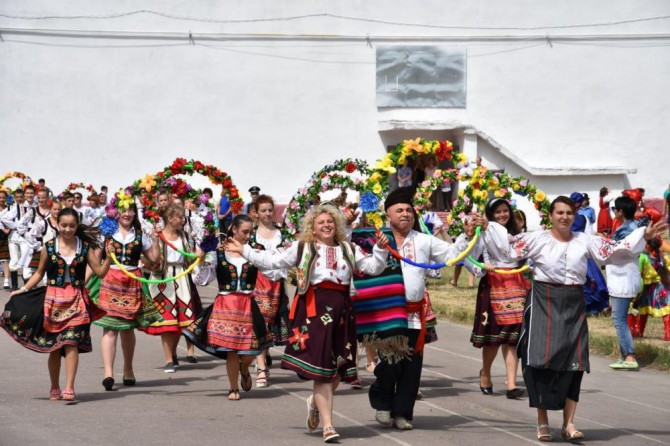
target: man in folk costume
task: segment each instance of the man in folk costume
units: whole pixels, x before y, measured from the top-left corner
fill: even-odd
[[[24,239],[25,227],[21,224],[26,214],[33,211],[34,188],[27,190],[25,194],[23,189],[18,188],[14,192],[14,203],[6,213],[2,217],[2,222],[3,226],[11,230],[9,236],[10,266],[11,290],[13,291],[18,289],[18,273],[21,263],[21,259],[29,256],[31,252],[30,248]],[[29,270],[24,272],[24,284],[30,277]]]
[[[376,420],[383,425],[391,425],[402,430],[412,430],[413,411],[420,382],[426,329],[424,292],[426,269],[408,264],[403,261],[399,263],[391,261],[380,278],[385,284],[376,287],[366,282],[365,277],[355,284],[359,295],[354,297],[359,337],[366,346],[376,349],[380,360],[374,371],[376,379],[369,392],[370,405],[376,410]],[[418,218],[414,212],[412,188],[398,188],[388,195],[384,205],[390,225],[390,233],[386,231],[391,243],[403,257],[418,263],[441,263],[456,257],[465,250],[481,219],[475,218],[465,226],[465,232],[452,245],[431,235],[418,232]],[[390,305],[394,300],[400,304],[392,309]],[[373,303],[386,298],[386,303]]]

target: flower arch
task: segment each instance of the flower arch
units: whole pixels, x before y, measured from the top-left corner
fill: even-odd
[[[86,184],[82,182],[78,183],[71,182],[58,196],[60,200],[64,194],[68,192],[72,192],[81,189],[85,189],[89,193],[97,192],[95,188],[92,184]]]
[[[36,186],[31,177],[21,172],[15,171],[10,171],[0,177],[0,189],[3,189],[9,192],[12,192],[19,187],[24,188],[29,185]],[[21,184],[14,187],[5,187],[4,184],[6,181],[11,179],[17,179],[21,180]]]

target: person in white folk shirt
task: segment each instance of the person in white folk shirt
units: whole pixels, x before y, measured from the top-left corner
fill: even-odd
[[[645,245],[644,239],[652,239],[667,229],[667,224],[658,224],[634,230],[626,237],[618,242],[570,230],[577,212],[574,202],[569,197],[559,196],[552,202],[550,209],[551,229],[520,234],[510,238],[510,248],[507,254],[511,259],[528,259],[534,262],[532,291],[526,302],[522,330],[517,351],[522,363],[523,376],[529,397],[530,406],[537,408],[538,421],[537,430],[537,439],[546,442],[553,441],[548,420],[548,410],[563,410],[562,438],[567,441],[579,441],[585,437],[573,424],[579,398],[583,374],[590,371],[588,344],[588,327],[586,319],[583,285],[586,281],[587,259],[591,258],[599,264],[623,264],[640,255]]]
[[[396,429],[407,430],[412,429],[413,411],[420,382],[423,359],[423,329],[426,323],[421,318],[424,297],[426,269],[414,266],[401,262],[402,271],[408,315],[408,327],[407,334],[410,350],[410,356],[398,361],[392,361],[380,354],[379,362],[374,371],[377,380],[370,386],[369,397],[371,405],[376,411],[375,419],[382,425],[393,425]],[[433,236],[418,232],[417,219],[413,205],[413,196],[411,188],[398,188],[388,195],[384,205],[393,236],[400,255],[420,263],[441,263],[456,257],[467,248],[470,238],[474,236],[476,225],[482,222],[481,217],[475,216],[465,225],[465,231],[453,245]]]
[[[3,226],[11,230],[8,238],[10,255],[10,262],[9,266],[10,270],[11,286],[11,290],[14,291],[18,289],[18,271],[20,267],[20,261],[28,255],[30,249],[23,236],[25,228],[21,226],[22,220],[26,214],[33,207],[28,203],[32,203],[34,198],[34,188],[25,195],[24,190],[19,188],[14,191],[14,203],[7,212],[3,215],[2,220]],[[24,282],[31,277],[28,271],[27,278],[24,273]]]

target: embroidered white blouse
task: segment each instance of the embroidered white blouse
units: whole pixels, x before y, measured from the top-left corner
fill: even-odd
[[[583,285],[586,280],[587,265],[586,258],[592,258],[597,264],[620,264],[625,263],[635,258],[643,251],[645,244],[644,235],[646,228],[638,228],[624,239],[618,242],[600,237],[582,233],[572,233],[572,239],[568,242],[563,242],[554,238],[549,230],[520,234],[510,238],[509,257],[516,259],[528,258],[534,262],[534,280],[546,282],[569,285]]]
[[[328,281],[344,285],[350,285],[352,272],[344,258],[341,246],[331,247],[317,243],[316,259],[311,279],[311,284],[316,284],[324,281]],[[284,278],[288,274],[288,268],[298,265],[298,243],[294,243],[283,251],[276,250],[266,251],[252,249],[249,245],[245,245],[243,256],[263,271],[275,269],[280,269],[284,271]],[[375,246],[371,254],[366,255],[357,245],[353,245],[356,269],[366,274],[373,275],[378,275],[385,269],[388,251]],[[307,252],[307,245],[303,250]]]

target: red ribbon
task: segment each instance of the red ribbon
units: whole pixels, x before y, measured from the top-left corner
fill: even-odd
[[[350,286],[343,285],[328,281],[325,281],[315,285],[309,285],[304,295],[297,296],[293,301],[290,310],[289,319],[294,321],[298,300],[304,296],[306,303],[307,318],[316,317],[316,308],[314,288],[328,289],[340,291],[348,291]]]

